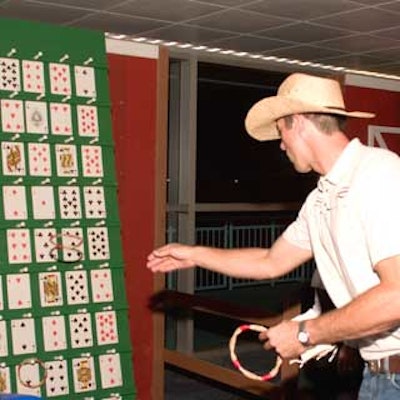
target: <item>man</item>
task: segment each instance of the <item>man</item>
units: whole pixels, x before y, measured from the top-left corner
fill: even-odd
[[[260,336],[284,358],[295,358],[312,345],[357,339],[360,352],[366,363],[359,399],[400,399],[400,157],[387,150],[363,146],[357,138],[349,141],[342,129],[346,118],[372,118],[375,114],[346,110],[339,83],[334,80],[298,73],[289,76],[281,85],[276,96],[262,99],[251,108],[246,118],[246,129],[251,136],[259,140],[281,139],[281,146],[298,172],[305,173],[313,170],[320,174],[318,185],[308,196],[296,219],[269,249],[254,248],[246,249],[218,249],[206,247],[170,244],[153,251],[148,258],[148,266],[154,273],[198,266],[236,277],[258,279],[275,278],[285,274],[314,257],[323,283],[336,309],[304,322],[284,321]]]

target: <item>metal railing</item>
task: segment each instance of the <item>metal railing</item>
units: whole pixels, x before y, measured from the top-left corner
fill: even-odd
[[[218,227],[196,227],[196,244],[221,248],[258,247],[269,247],[283,231],[287,225],[279,224],[257,225],[239,225],[228,224]],[[313,259],[286,275],[274,280],[256,281],[249,279],[243,279],[233,278],[198,267],[195,269],[195,281],[194,286],[196,292],[207,290],[220,289],[226,289],[231,290],[237,287],[266,284],[271,285],[280,282],[305,282],[311,279],[315,266]],[[168,274],[167,285],[168,289],[174,289],[176,280],[176,272]],[[173,228],[169,228],[167,232],[167,239],[169,243],[176,240],[176,232]]]

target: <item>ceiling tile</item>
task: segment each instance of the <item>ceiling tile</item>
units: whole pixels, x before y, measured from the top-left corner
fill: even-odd
[[[390,29],[381,30],[374,33],[375,36],[384,37],[382,38],[387,38],[391,39],[400,40],[400,26],[398,26],[398,27]]]
[[[183,42],[183,43],[202,44],[206,44],[211,41],[224,38],[231,36],[231,34],[224,32],[206,29],[199,27],[180,25],[175,25],[168,27],[149,32],[146,32],[146,36],[153,38],[158,38],[163,40]]]
[[[382,59],[388,60],[388,62],[391,61],[398,61],[400,58],[400,44],[398,47],[392,48],[382,48],[378,50],[373,51],[366,53],[370,56],[376,57]]]
[[[142,17],[174,22],[183,21],[221,10],[220,6],[184,0],[157,0],[143,0],[141,1],[125,2],[121,5],[111,8],[111,10],[119,13]]]
[[[81,10],[68,8],[57,5],[46,5],[30,3],[14,2],[0,3],[0,16],[5,17],[22,19],[35,21],[48,22],[59,24],[64,24],[81,17],[85,14]],[[88,11],[87,15],[89,15]]]
[[[391,12],[374,8],[367,8],[338,15],[326,17],[318,19],[318,23],[340,28],[347,29],[353,31],[367,32],[392,27],[397,27],[399,23],[399,16]]]
[[[326,58],[321,61],[323,63],[339,66],[342,66],[350,68],[361,69],[365,69],[371,65],[376,65],[380,61],[377,59],[369,56],[363,55],[348,54],[342,56]]]
[[[229,9],[229,10],[216,13],[212,15],[196,19],[189,22],[190,25],[195,25],[239,33],[249,33],[274,27],[287,23],[287,20],[275,17],[267,17],[259,14],[235,9]]]
[[[32,3],[53,5],[67,7],[67,6],[90,10],[94,11],[105,10],[111,7],[113,7],[125,1],[121,0],[62,0],[62,2],[54,0],[22,0],[26,3]]]
[[[327,0],[295,0],[297,1],[289,0],[263,0],[241,7],[244,9],[255,11],[260,13],[292,18],[298,20],[306,20],[326,15],[327,14],[337,13],[347,11],[361,7],[353,2],[345,0],[325,1]]]
[[[374,50],[383,48],[386,46],[390,46],[394,47],[400,45],[399,41],[393,39],[383,38],[365,34],[357,34],[355,35],[347,36],[335,39],[328,40],[318,43],[319,46],[321,46],[352,52],[362,52]]]
[[[348,32],[334,28],[300,22],[271,29],[264,31],[258,32],[257,35],[267,36],[267,37],[295,42],[303,42],[305,43],[327,39],[335,38],[348,35]]]
[[[128,16],[115,15],[111,14],[102,14],[96,15],[96,14],[75,22],[73,26],[85,27],[112,33],[118,33],[130,35],[140,34],[144,32],[166,26],[166,24],[162,22]]]
[[[341,55],[345,54],[343,52],[335,50],[327,49],[311,46],[302,45],[300,46],[296,46],[275,50],[271,52],[271,55],[275,55],[279,57],[292,58],[302,60],[317,60],[328,57],[332,57]]]
[[[213,47],[214,46],[219,47],[223,49],[229,49],[239,51],[245,51],[253,53],[260,53],[283,47],[287,47],[288,43],[266,38],[261,38],[250,36],[241,36],[239,37],[233,37],[216,41],[211,43]]]
[[[386,10],[397,12],[399,12],[400,14],[400,1],[393,1],[395,2],[387,3],[387,2],[379,6],[379,8]]]
[[[198,0],[198,2],[202,3],[206,3],[220,5],[228,7],[233,7],[245,4],[254,2],[254,0]],[[194,0],[194,2],[197,2],[197,0]]]

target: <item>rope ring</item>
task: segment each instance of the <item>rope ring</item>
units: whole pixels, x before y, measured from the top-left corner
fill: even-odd
[[[269,329],[265,327],[260,325],[252,324],[247,325],[242,325],[237,328],[234,332],[229,342],[229,347],[230,355],[233,366],[241,372],[245,376],[250,379],[254,380],[263,381],[267,381],[272,379],[277,376],[282,363],[282,359],[278,356],[274,367],[267,373],[263,375],[259,375],[247,370],[241,365],[235,352],[235,349],[238,336],[242,333],[249,330],[257,332],[264,332]]]
[[[45,365],[43,361],[38,358],[30,358],[23,360],[17,367],[17,374],[19,382],[24,386],[28,388],[32,388],[32,389],[41,387],[45,382],[47,378],[47,370]],[[42,378],[38,383],[34,384],[29,381],[24,381],[21,377],[21,373],[22,367],[26,366],[27,365],[35,365],[33,364],[38,364],[43,369],[44,373]]]

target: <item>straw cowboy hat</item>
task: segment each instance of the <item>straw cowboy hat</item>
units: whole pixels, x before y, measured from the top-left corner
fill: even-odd
[[[245,127],[250,136],[261,141],[280,139],[276,126],[276,121],[284,116],[301,113],[310,113],[308,112],[334,114],[357,118],[373,118],[375,114],[366,112],[354,111],[346,111],[343,97],[340,85],[336,80],[314,76],[302,73],[294,73],[286,78],[282,83],[279,88],[276,96],[268,97],[261,100],[254,104],[249,111],[245,120]]]

